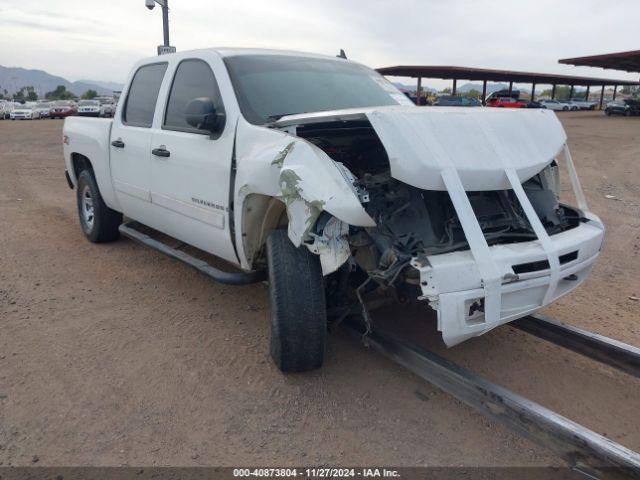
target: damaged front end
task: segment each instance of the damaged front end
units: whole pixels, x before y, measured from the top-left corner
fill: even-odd
[[[346,312],[364,291],[378,289],[393,293],[396,298],[427,301],[437,314],[444,341],[450,346],[539,309],[581,284],[596,260],[602,243],[604,229],[599,219],[588,211],[566,144],[564,132],[553,112],[511,112],[476,109],[420,109],[408,107],[389,107],[359,111],[347,111],[286,117],[272,125],[290,139],[270,161],[279,186],[275,194],[286,206],[290,240],[319,254],[324,274],[332,277],[331,308]],[[563,154],[579,207],[571,207],[560,203],[559,162]]]

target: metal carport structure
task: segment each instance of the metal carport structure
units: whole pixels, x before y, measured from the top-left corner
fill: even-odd
[[[559,63],[568,65],[581,66],[597,67],[605,69],[611,69],[629,72],[640,72],[640,50],[629,51],[572,58],[560,59]]]
[[[602,108],[605,86],[614,86],[614,99],[618,86],[639,86],[640,82],[611,79],[527,72],[455,66],[409,65],[407,66],[395,66],[379,68],[378,72],[386,76],[417,78],[416,97],[416,103],[419,104],[422,93],[422,78],[429,78],[453,80],[452,94],[456,94],[458,80],[483,81],[482,102],[485,103],[487,87],[487,82],[508,82],[510,93],[514,83],[532,83],[531,98],[535,99],[535,85],[544,84],[552,85],[552,98],[555,98],[556,85],[566,85],[571,87],[570,96],[573,96],[574,86],[586,86],[588,98],[590,88],[595,86],[601,87],[600,100],[600,108]]]

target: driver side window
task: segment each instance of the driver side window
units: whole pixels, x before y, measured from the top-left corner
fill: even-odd
[[[197,98],[207,97],[211,99],[218,113],[224,113],[224,108],[219,90],[214,74],[206,62],[197,59],[183,60],[177,67],[169,94],[165,116],[162,128],[166,130],[173,130],[210,135],[209,131],[196,129],[187,123],[185,115],[185,110],[188,103]]]

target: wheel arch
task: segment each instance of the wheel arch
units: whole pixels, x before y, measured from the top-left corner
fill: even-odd
[[[245,258],[249,268],[255,268],[256,264],[264,263],[266,242],[270,233],[276,229],[286,227],[288,223],[288,217],[285,203],[277,197],[258,193],[251,193],[244,198],[241,209],[241,231],[239,236],[241,240]]]

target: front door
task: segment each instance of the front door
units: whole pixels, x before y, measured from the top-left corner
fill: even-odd
[[[197,129],[188,124],[185,117],[185,110],[188,103],[197,98],[208,98],[212,100],[218,114],[224,114],[224,106],[213,71],[208,63],[200,59],[187,59],[181,61],[176,68],[160,128],[154,130],[151,143],[151,200],[153,205],[155,228],[183,241],[234,263],[238,261],[231,239],[230,229],[229,196],[231,167],[235,131],[231,122],[220,123],[221,129],[213,134],[207,131]]]

